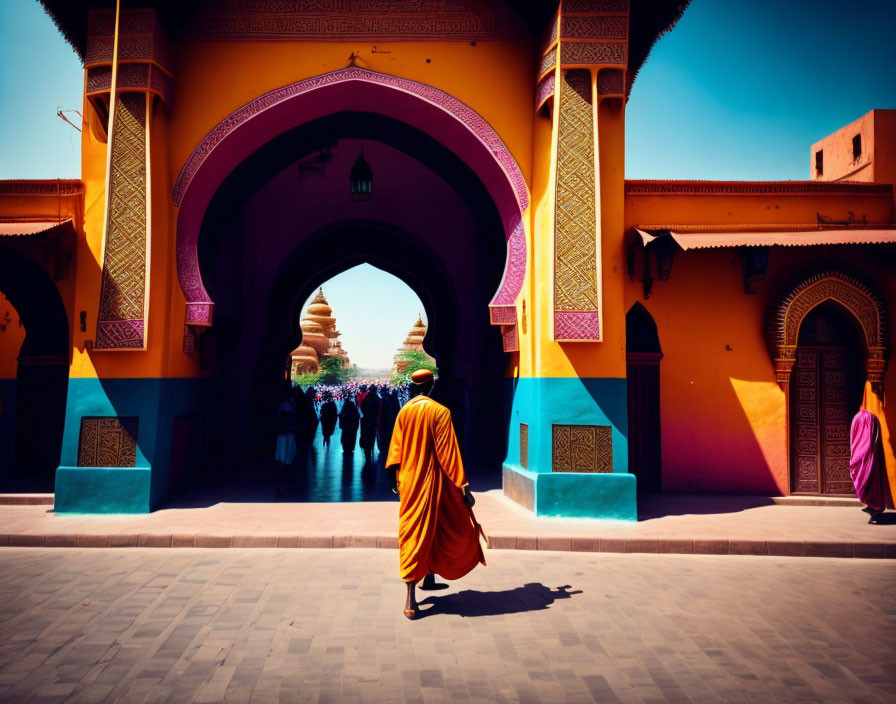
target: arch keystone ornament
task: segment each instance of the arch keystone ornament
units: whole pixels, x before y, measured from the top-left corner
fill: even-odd
[[[889,353],[887,342],[888,330],[888,313],[885,301],[867,285],[852,275],[836,270],[827,270],[804,278],[788,290],[770,310],[767,327],[767,342],[774,364],[777,382],[781,388],[787,390],[795,360],[800,326],[807,315],[820,304],[830,300],[840,304],[852,314],[861,330],[866,349],[866,377],[877,394],[882,391]]]
[[[507,244],[507,257],[502,281],[489,306],[491,325],[501,326],[505,352],[518,350],[516,301],[525,277],[527,251],[523,216],[529,205],[528,187],[519,165],[493,127],[477,112],[457,98],[437,88],[400,77],[351,66],[344,69],[304,79],[260,95],[225,118],[204,137],[183,166],[173,189],[173,204],[178,207],[177,234],[177,264],[179,280],[186,299],[186,325],[194,331],[212,325],[214,304],[202,281],[197,250],[199,232],[205,211],[218,187],[239,164],[268,141],[306,122],[348,110],[364,110],[388,116],[421,130],[455,152],[477,174],[496,205],[504,227]]]

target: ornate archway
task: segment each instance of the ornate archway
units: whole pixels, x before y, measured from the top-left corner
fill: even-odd
[[[854,276],[838,270],[828,270],[805,277],[788,289],[770,311],[767,329],[767,342],[774,364],[777,382],[786,390],[789,386],[792,370],[795,362],[798,337],[801,325],[806,316],[819,305],[830,300],[838,303],[851,313],[861,330],[866,354],[866,377],[876,391],[881,391],[887,365],[888,351],[887,339],[888,331],[888,315],[885,301],[867,285]]]
[[[529,204],[528,188],[520,168],[497,132],[470,107],[444,91],[411,80],[356,67],[349,68],[309,78],[269,92],[240,107],[208,133],[184,165],[174,186],[173,203],[179,208],[177,226],[177,263],[179,280],[186,299],[186,325],[202,327],[211,325],[214,304],[202,280],[197,247],[202,221],[211,199],[229,173],[269,140],[311,120],[345,110],[364,111],[386,115],[416,127],[449,148],[469,165],[488,191],[500,214],[507,242],[507,255],[503,279],[489,306],[491,324],[502,326],[505,351],[518,351],[516,300],[525,277],[527,251],[522,217]]]

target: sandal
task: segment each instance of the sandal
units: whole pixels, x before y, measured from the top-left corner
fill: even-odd
[[[414,620],[417,615],[417,610],[413,609],[408,609],[403,609],[403,613],[406,618],[410,620]]]

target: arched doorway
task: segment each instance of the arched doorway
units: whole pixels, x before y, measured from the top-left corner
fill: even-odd
[[[55,470],[59,463],[65,415],[69,362],[69,331],[66,310],[57,288],[45,269],[31,259],[0,243],[0,288],[14,307],[25,329],[25,337],[18,352],[14,403],[3,409],[3,424],[12,423],[14,441],[11,466],[3,467],[0,484],[4,490],[52,492]]]
[[[785,391],[788,414],[791,490],[798,493],[850,495],[854,493],[848,470],[850,421],[860,405],[863,386],[867,381],[876,392],[881,393],[888,360],[888,312],[884,299],[858,277],[840,270],[826,270],[802,278],[786,290],[768,313],[767,337],[778,383]]]
[[[237,166],[216,191],[203,218],[197,249],[199,270],[215,311],[212,327],[200,337],[202,363],[215,381],[216,436],[231,439],[222,453],[244,465],[271,456],[277,386],[283,375],[283,359],[300,344],[298,323],[302,303],[320,284],[336,274],[366,261],[400,278],[420,297],[430,322],[427,351],[436,358],[440,371],[438,396],[451,410],[472,474],[485,473],[497,484],[506,447],[502,338],[489,317],[489,303],[502,280],[507,252],[504,223],[493,199],[475,171],[454,152],[409,124],[378,113],[340,112],[305,123],[269,141]],[[361,152],[375,173],[371,202],[357,204],[350,199],[348,173]]]
[[[663,356],[655,323],[651,315],[640,302],[636,302],[626,315],[626,367],[628,402],[628,419],[629,469],[637,478],[638,491],[657,493],[662,491],[662,457],[660,401],[660,362]]]
[[[812,493],[842,495],[854,495],[854,489],[849,473],[850,445],[850,422],[860,406],[864,381],[862,360],[863,346],[854,317],[838,303],[826,300],[807,314],[800,327],[795,362],[791,378],[790,413],[792,489],[795,493]]]

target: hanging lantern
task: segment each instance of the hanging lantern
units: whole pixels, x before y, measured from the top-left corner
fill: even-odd
[[[363,150],[353,165],[350,174],[350,187],[352,200],[359,202],[369,202],[372,191],[373,172],[368,162],[364,159]]]

